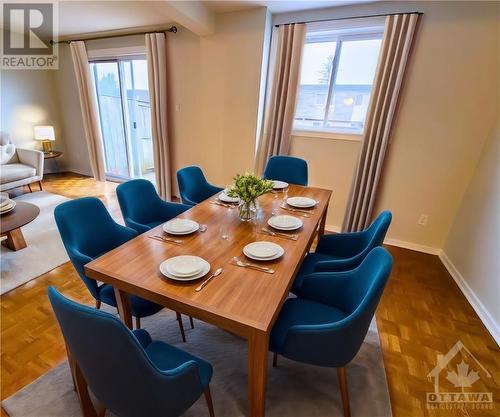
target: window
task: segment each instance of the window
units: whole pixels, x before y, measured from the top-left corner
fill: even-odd
[[[99,113],[104,152],[107,177],[111,179],[145,178],[154,182],[154,170],[150,112],[150,102],[148,86],[147,62],[144,57],[138,57],[98,60],[90,63],[90,67],[93,74]]]
[[[309,26],[303,51],[300,81],[294,124],[294,131],[312,131],[359,135],[363,133],[364,126],[383,33],[383,26],[378,26],[337,29],[316,28]]]

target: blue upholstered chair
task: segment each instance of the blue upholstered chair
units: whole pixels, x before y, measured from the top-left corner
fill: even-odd
[[[340,272],[319,272],[308,275],[304,280],[300,298],[291,298],[286,301],[271,332],[270,339],[270,350],[275,353],[273,365],[276,366],[277,353],[293,360],[314,365],[337,368],[345,416],[349,416],[349,407],[346,378],[344,368],[356,355],[364,340],[392,268],[392,257],[384,248],[378,247],[373,249],[355,270]]]
[[[308,182],[308,166],[306,161],[300,158],[287,156],[273,156],[268,161],[264,173],[264,179],[279,180],[298,185],[307,186]]]
[[[116,189],[118,200],[125,223],[129,227],[135,230],[139,233],[143,233],[177,216],[191,207],[183,204],[163,201],[160,197],[151,182],[144,179],[135,179],[120,184]]]
[[[85,264],[128,241],[139,234],[134,230],[119,224],[114,221],[101,201],[93,197],[85,197],[62,203],[55,208],[54,214],[57,226],[70,260],[89,291],[96,301],[96,307],[100,308],[101,302],[116,307],[117,305],[113,287],[108,284],[98,285],[97,281],[86,276],[84,269]],[[130,301],[132,315],[136,318],[136,327],[140,328],[140,318],[152,315],[164,308],[157,304],[131,294]],[[185,341],[185,336],[181,318],[179,313],[177,316],[183,339]]]
[[[193,206],[215,194],[220,192],[224,189],[208,183],[201,169],[196,166],[188,166],[177,171],[177,179],[182,203],[188,205]]]
[[[96,415],[94,407],[89,397],[88,386],[99,402],[99,415],[104,415],[106,408],[119,417],[162,416],[180,416],[204,393],[208,404],[210,416],[214,416],[209,386],[213,371],[209,363],[182,350],[160,341],[152,341],[148,332],[142,329],[131,331],[115,316],[77,303],[64,297],[53,287],[49,287],[48,295],[65,340],[68,352],[68,358],[84,415]]]
[[[392,214],[388,211],[383,211],[378,216],[366,230],[359,232],[331,234],[322,236],[319,241],[315,252],[310,253],[306,256],[300,269],[294,281],[291,292],[300,295],[302,283],[305,276],[313,272],[332,271],[342,271],[351,270],[357,267],[372,249],[382,244],[392,219]]]

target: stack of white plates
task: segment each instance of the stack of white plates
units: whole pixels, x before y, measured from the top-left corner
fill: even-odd
[[[198,223],[192,220],[186,219],[175,218],[175,219],[169,221],[163,224],[163,229],[166,233],[176,235],[184,235],[192,233],[197,231],[200,227]]]
[[[286,200],[287,204],[293,207],[302,208],[310,208],[316,206],[317,202],[316,200],[306,197],[291,197]]]
[[[255,260],[263,261],[267,261],[277,259],[284,254],[284,250],[281,246],[271,242],[261,241],[257,241],[259,242],[254,242],[247,245],[243,248],[243,253],[248,257]]]
[[[8,212],[14,209],[16,205],[15,201],[10,199],[8,195],[9,194],[3,193],[1,194],[0,195],[0,214],[3,214]]]
[[[226,194],[227,190],[225,190],[219,194],[218,199],[223,202],[228,203],[238,203],[240,202],[240,198],[236,197],[230,197]]]
[[[303,221],[298,218],[293,216],[287,215],[279,215],[271,217],[268,221],[268,225],[274,228],[279,230],[290,231],[298,229],[303,226]]]
[[[202,258],[195,256],[187,255],[183,255],[167,259],[160,264],[160,272],[169,278],[181,281],[189,281],[198,279],[206,275],[210,270],[210,264]]]
[[[283,181],[277,180],[273,180],[273,189],[278,190],[284,189],[288,187],[289,185],[288,183]]]

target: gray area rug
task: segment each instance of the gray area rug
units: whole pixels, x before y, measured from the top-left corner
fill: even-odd
[[[149,331],[153,338],[165,341],[192,353],[210,362],[215,367],[211,387],[216,417],[232,417],[245,416],[247,408],[247,345],[245,341],[211,325],[195,320],[195,328],[191,330],[185,317],[187,343],[182,343],[174,313],[165,310],[156,315],[142,320],[143,327]],[[301,364],[279,357],[277,368],[272,368],[270,353],[269,360],[266,411],[266,417],[281,417],[285,416],[310,417],[343,416],[336,370]],[[392,415],[382,355],[376,326],[373,322],[362,348],[352,363],[346,367],[352,413],[353,417],[387,417]],[[76,394],[73,390],[69,367],[64,362],[4,401],[2,405],[11,417],[76,417],[81,415]],[[185,413],[185,417],[208,416],[206,405],[203,396]],[[109,410],[105,416],[111,417]]]
[[[41,192],[28,193],[13,199],[17,201],[23,201],[37,205],[40,209],[40,213],[36,219],[21,228],[26,241],[27,247],[18,251],[13,251],[1,245],[0,268],[0,294],[3,294],[53,269],[69,260],[56,226],[53,213],[56,206],[69,199],[60,195],[39,191]]]

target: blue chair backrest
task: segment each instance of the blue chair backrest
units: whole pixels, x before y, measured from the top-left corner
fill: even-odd
[[[350,271],[327,273],[316,273],[318,277],[332,275],[332,279],[339,280],[343,279],[341,287],[337,286],[337,291],[328,291],[321,287],[316,288],[316,293],[323,294],[314,301],[330,305],[341,310],[346,316],[343,320],[321,325],[309,326],[306,335],[289,335],[287,340],[296,352],[290,352],[289,357],[309,363],[325,366],[343,366],[352,360],[359,350],[364,340],[390,274],[392,267],[392,257],[388,251],[380,246],[373,249],[356,269]],[[308,284],[313,287],[323,285],[318,281],[311,280]],[[315,345],[317,349],[310,348]],[[308,293],[306,288],[303,293]]]
[[[158,194],[154,186],[150,181],[143,179],[133,179],[119,185],[116,189],[119,204],[126,224],[131,220],[138,223],[147,224],[157,220],[162,220],[162,207],[163,201]]]
[[[392,219],[392,213],[389,211],[382,211],[367,229],[364,231],[365,235],[365,242],[368,248],[369,246],[369,251],[375,247],[382,245],[389,227],[391,223]]]
[[[306,161],[300,158],[287,156],[273,156],[268,161],[264,173],[264,179],[279,180],[298,185],[307,186],[308,182],[308,166]]]
[[[64,297],[54,287],[49,287],[48,293],[51,304],[61,328],[66,343],[72,356],[76,361],[89,387],[104,406],[118,416],[176,416],[182,414],[192,403],[193,395],[197,389],[199,396],[202,391],[197,362],[189,361],[172,370],[160,370],[152,362],[139,342],[130,330],[115,316],[77,303]]]
[[[64,245],[69,257],[78,273],[93,296],[98,300],[98,293],[96,281],[87,277],[84,272],[84,265],[93,259],[124,243],[137,235],[136,231],[120,225],[113,220],[103,203],[98,199],[91,196],[65,202],[57,206],[54,211],[55,220]]]
[[[208,183],[201,169],[197,166],[188,166],[177,171],[177,179],[182,203],[191,205],[196,204],[215,194],[218,190],[217,188]]]

